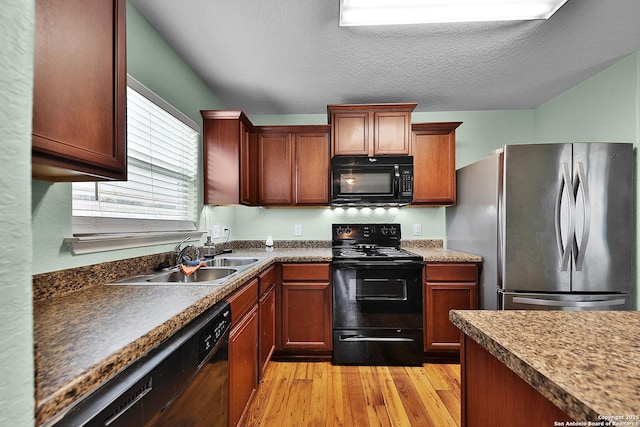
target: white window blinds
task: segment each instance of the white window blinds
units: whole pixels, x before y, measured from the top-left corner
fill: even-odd
[[[197,125],[186,125],[191,121],[130,77],[127,93],[127,128],[128,180],[123,182],[73,183],[72,197],[73,201],[74,235],[195,230],[197,195],[197,173],[198,133]]]

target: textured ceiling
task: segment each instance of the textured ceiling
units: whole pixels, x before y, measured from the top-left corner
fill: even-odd
[[[293,114],[326,113],[326,104],[342,103],[418,102],[417,111],[446,111],[520,109],[534,108],[640,48],[640,0],[570,0],[547,21],[441,24],[417,26],[338,27],[339,0],[190,0],[185,2],[172,0],[130,0],[230,109],[242,109],[248,114]]]

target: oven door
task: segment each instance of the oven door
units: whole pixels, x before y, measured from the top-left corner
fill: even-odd
[[[344,262],[334,261],[333,274],[333,315],[334,329],[372,328],[421,329],[423,324],[422,269],[421,263],[397,261],[383,262]]]

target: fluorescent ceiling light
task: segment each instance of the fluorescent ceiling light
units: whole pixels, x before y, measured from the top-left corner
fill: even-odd
[[[549,19],[567,0],[340,0],[340,26],[388,25],[407,24],[494,21]]]

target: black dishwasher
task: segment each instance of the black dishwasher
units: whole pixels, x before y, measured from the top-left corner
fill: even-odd
[[[48,425],[63,426],[118,426],[129,427],[142,426],[146,427],[169,426],[228,426],[228,392],[229,388],[228,359],[228,340],[231,321],[231,310],[228,302],[222,301],[212,307],[149,353],[125,369],[89,395],[78,402]]]

